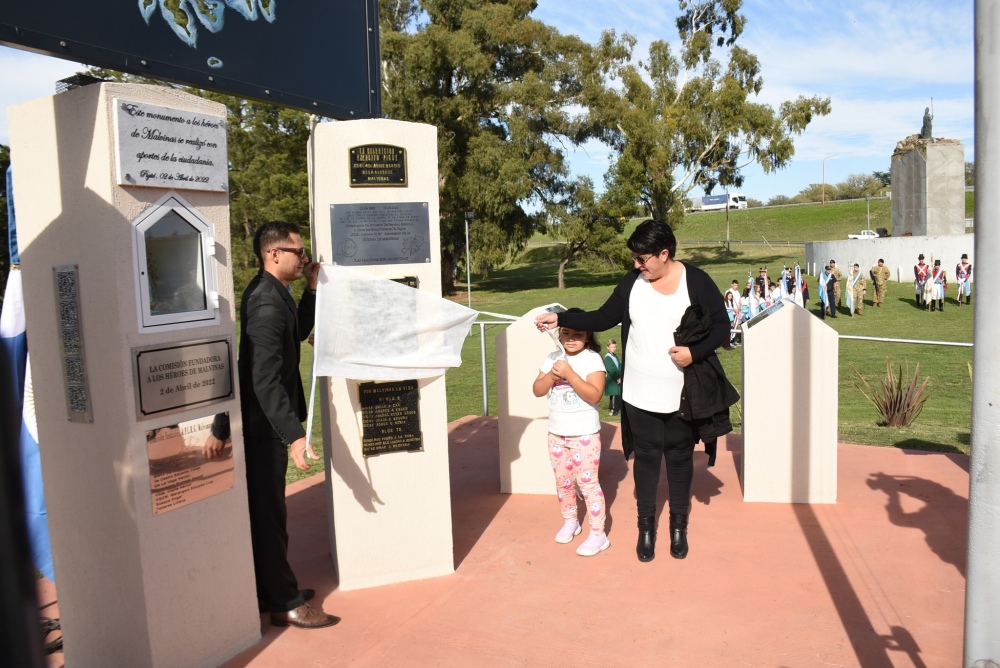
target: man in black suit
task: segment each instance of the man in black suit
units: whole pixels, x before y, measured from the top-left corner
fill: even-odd
[[[287,558],[288,536],[286,528],[285,475],[289,453],[298,470],[307,470],[305,430],[302,425],[307,416],[306,400],[299,371],[300,345],[313,328],[319,264],[310,262],[296,224],[269,221],[258,229],[254,239],[254,251],[262,264],[262,270],[250,283],[243,294],[241,308],[241,334],[238,365],[239,369],[251,535],[258,600],[262,611],[270,610],[271,623],[276,626],[292,626],[309,629],[332,626],[341,620],[306,603],[315,594],[311,589],[300,590]],[[290,284],[303,276],[307,279],[307,286],[297,307],[289,292]],[[213,456],[214,449],[206,446],[206,455]]]

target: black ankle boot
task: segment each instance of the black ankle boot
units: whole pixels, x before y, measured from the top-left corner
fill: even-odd
[[[944,300],[942,299],[940,300],[938,300],[938,306],[939,304],[938,310],[942,312],[943,312],[943,310]]]
[[[687,538],[688,515],[678,515],[670,513],[670,535],[671,539],[670,552],[671,556],[677,559],[682,559],[687,556],[689,548]]]
[[[644,562],[650,562],[655,556],[655,551],[656,529],[655,517],[652,516],[648,517],[638,517],[638,524],[639,532],[636,550],[639,561]]]

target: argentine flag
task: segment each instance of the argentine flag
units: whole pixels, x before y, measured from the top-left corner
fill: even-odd
[[[0,319],[0,354],[7,356],[15,376],[0,380],[13,385],[11,396],[23,397],[20,442],[21,465],[24,482],[26,517],[29,539],[36,568],[52,581],[55,582],[48,528],[35,414],[35,407],[30,376],[30,365],[27,348],[26,325],[21,271],[16,267],[19,263],[10,172],[8,167],[7,179],[9,244],[12,270],[8,276]]]

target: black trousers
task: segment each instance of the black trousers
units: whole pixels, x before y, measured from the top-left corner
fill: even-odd
[[[287,524],[287,512],[285,500],[285,475],[288,458],[286,446],[278,439],[245,437],[245,454],[247,475],[248,501],[257,595],[258,599],[269,604],[272,612],[283,612],[293,609],[305,603],[287,558],[288,543]]]
[[[693,478],[693,452],[698,438],[696,430],[691,423],[679,417],[677,413],[656,413],[643,410],[624,402],[625,409],[633,438],[634,456],[633,469],[639,517],[647,517],[656,515],[656,501],[661,462],[665,459],[667,472],[669,507],[671,514],[686,515],[690,512],[691,485]]]
[[[609,395],[609,411],[612,413],[619,413],[621,410],[621,395]]]

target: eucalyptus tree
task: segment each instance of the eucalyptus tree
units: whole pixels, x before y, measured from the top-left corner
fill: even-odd
[[[667,41],[653,41],[646,59],[632,62],[636,41],[631,35],[606,31],[597,46],[599,61],[610,64],[605,80],[587,87],[585,98],[590,126],[599,129],[599,137],[614,150],[614,166],[608,173],[607,186],[623,202],[631,197],[644,205],[653,216],[675,220],[681,213],[680,201],[696,186],[710,192],[717,187],[740,187],[744,181],[743,168],[757,162],[766,173],[785,167],[794,154],[793,136],[801,134],[814,117],[830,113],[830,98],[800,96],[795,100],[782,102],[777,109],[756,100],[764,85],[759,59],[737,43],[747,21],[740,11],[743,0],[680,0],[677,24],[679,41],[676,51]]]
[[[456,262],[464,250],[464,219],[467,212],[475,213],[470,232],[474,264],[503,262],[526,243],[531,234],[540,228],[549,208],[565,194],[567,171],[564,146],[586,139],[585,131],[575,122],[583,86],[580,75],[591,70],[591,47],[576,37],[566,36],[530,16],[535,7],[534,0],[381,0],[380,7],[382,59],[383,112],[389,118],[433,124],[438,128],[438,178],[440,194],[442,283],[445,292],[453,291]]]

